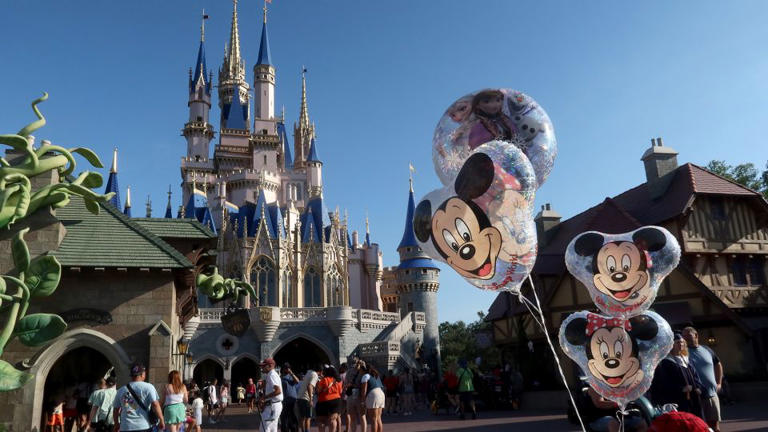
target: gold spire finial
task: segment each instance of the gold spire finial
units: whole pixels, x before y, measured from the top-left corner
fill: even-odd
[[[306,80],[305,76],[307,71],[306,67],[302,66],[302,88],[301,105],[300,118],[299,122],[302,127],[308,128],[310,123],[309,120],[307,103],[306,84]]]
[[[205,13],[205,9],[202,10],[201,29],[201,42],[205,42],[205,20],[208,19],[208,15]]]
[[[369,220],[367,210],[366,213],[365,221],[366,229],[366,234],[368,234],[370,233],[369,228]]]
[[[265,0],[264,3],[263,12],[263,16],[264,22],[266,25],[267,19],[267,0]]]
[[[228,47],[225,51],[225,65],[228,69],[228,75],[227,79],[232,80],[242,79],[243,71],[241,70],[242,62],[240,55],[239,30],[238,25],[237,0],[233,0],[233,9],[232,20],[229,43]]]
[[[285,105],[282,105],[281,118],[282,123],[285,123]]]
[[[130,185],[128,185],[126,191],[126,198],[125,207],[127,208],[131,208],[131,189]]]
[[[117,147],[114,147],[113,154],[112,167],[111,165],[110,173],[117,173],[117,151],[118,151]]]
[[[412,192],[413,192],[413,175],[416,171],[413,165],[409,161],[409,191]]]
[[[147,195],[146,206],[146,217],[149,218],[150,218],[152,213],[152,209],[151,196],[149,195]]]

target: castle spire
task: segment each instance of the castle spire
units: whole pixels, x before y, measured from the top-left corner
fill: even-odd
[[[151,196],[149,195],[148,194],[145,206],[146,210],[146,216],[144,217],[151,218],[152,216],[152,207]]]
[[[226,62],[229,67],[229,72],[230,78],[234,78],[238,73],[242,64],[242,60],[240,56],[240,46],[238,22],[237,7],[237,0],[233,0],[233,10],[229,44],[227,51],[227,57]]]
[[[128,186],[126,190],[126,199],[125,206],[123,212],[125,216],[131,217],[131,199],[130,186]]]
[[[197,59],[196,61],[194,74],[192,76],[190,82],[190,93],[195,91],[196,85],[200,84],[205,86],[205,90],[208,95],[210,92],[210,82],[207,82],[207,71],[204,46],[205,34],[205,22],[208,18],[208,16],[203,9],[201,21],[201,36]]]
[[[202,10],[201,29],[201,42],[205,42],[205,20],[208,19],[208,15],[206,14],[204,9]]]
[[[168,197],[167,205],[166,210],[164,217],[169,219],[173,217],[172,214],[171,200],[172,196],[171,185],[169,185],[169,188],[167,193]]]
[[[366,229],[365,244],[367,247],[371,247],[370,237],[369,220],[368,215],[366,212],[365,223]]]
[[[117,175],[117,147],[115,147],[113,153],[113,158],[107,183],[105,190],[105,194],[110,193],[114,193],[114,195],[108,202],[114,206],[118,211],[121,207],[119,187]]]
[[[302,67],[302,88],[301,103],[299,125],[303,128],[309,128],[310,126],[307,103],[306,80],[305,76],[307,71],[306,67]]]
[[[264,18],[261,36],[259,52],[258,58],[257,65],[271,65],[271,59],[268,36],[267,27],[267,11],[266,2],[265,0],[264,9]]]

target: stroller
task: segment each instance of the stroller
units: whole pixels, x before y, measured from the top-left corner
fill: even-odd
[[[582,381],[582,386],[578,389],[572,392],[574,400],[585,426],[587,431],[593,432],[589,424],[603,416],[615,416],[615,411],[602,410],[595,407],[588,393],[589,386],[586,381]],[[654,418],[660,414],[660,410],[652,406],[649,400],[645,397],[641,397],[636,400],[629,403],[626,410],[630,413],[626,417],[638,418],[646,427],[637,429],[644,430],[649,426]],[[573,424],[578,424],[578,418],[576,415],[576,411],[569,400],[569,406],[567,414],[569,421]],[[625,428],[625,432],[631,432],[634,430],[629,423]]]

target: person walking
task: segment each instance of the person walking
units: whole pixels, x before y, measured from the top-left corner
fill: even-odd
[[[223,421],[223,417],[230,402],[230,384],[228,380],[224,380],[219,390],[219,405],[218,410],[216,416],[216,421],[219,422]]]
[[[651,398],[655,406],[662,406],[669,403],[677,405],[677,410],[689,412],[698,416],[702,416],[700,399],[702,384],[695,369],[689,360],[686,342],[681,333],[675,332],[673,347],[668,356],[663,359],[656,368],[651,387]]]
[[[90,424],[91,431],[96,432],[109,432],[114,429],[113,418],[113,405],[116,393],[115,382],[115,377],[108,377],[104,383],[104,388],[94,391],[89,398],[89,403],[92,407],[88,417],[88,424]]]
[[[188,401],[188,394],[186,386],[182,382],[180,374],[178,370],[172,370],[168,376],[168,383],[165,387],[164,392],[163,414],[166,422],[169,426],[168,430],[171,432],[179,432],[181,424],[185,421],[186,417],[185,405]]]
[[[299,379],[293,372],[289,363],[285,362],[281,370],[283,374],[281,381],[284,396],[283,401],[283,408],[280,420],[282,432],[297,432],[298,424],[294,409],[297,397],[297,392],[299,383]]]
[[[208,386],[204,388],[205,396],[206,394],[207,404],[206,409],[207,411],[209,423],[214,424],[217,422],[215,417],[218,409],[219,403],[217,388],[218,381],[215,377],[212,382]]]
[[[320,432],[324,432],[328,426],[329,432],[337,432],[341,401],[341,395],[343,391],[343,385],[340,381],[337,371],[333,366],[327,366],[323,371],[323,377],[317,382],[317,418],[318,428]]]
[[[249,378],[246,387],[246,391],[245,395],[248,408],[248,414],[252,413],[254,410],[254,405],[256,397],[256,386],[253,380],[253,378]]]
[[[277,432],[280,415],[282,411],[282,403],[284,396],[282,392],[281,381],[279,376],[275,369],[275,361],[271,358],[266,358],[260,365],[262,371],[265,375],[264,382],[264,395],[260,398],[259,405],[261,407],[260,412],[262,420],[260,426],[260,432]]]
[[[115,432],[150,432],[154,426],[150,416],[151,410],[157,418],[157,426],[160,430],[165,429],[165,423],[158,395],[154,386],[145,382],[146,376],[146,368],[140,364],[134,364],[131,369],[131,381],[117,391],[113,404],[113,420]]]
[[[316,384],[319,380],[318,372],[323,368],[317,364],[314,370],[310,369],[306,372],[299,386],[297,393],[297,399],[295,409],[296,416],[299,422],[299,427],[302,432],[309,432],[311,423],[313,402]]]
[[[361,395],[364,395],[365,405],[368,418],[373,432],[383,432],[382,416],[382,412],[385,406],[385,395],[383,391],[383,385],[378,371],[374,366],[369,364],[367,372],[361,379]]]
[[[245,398],[246,390],[241,381],[236,389],[236,393],[237,401],[238,404],[242,404],[245,400]]]
[[[385,395],[386,399],[385,403],[386,409],[386,413],[391,414],[396,413],[396,405],[397,391],[399,384],[398,378],[394,374],[394,370],[389,370],[387,375],[384,377],[383,382],[385,389]]]
[[[401,409],[404,416],[412,415],[414,410],[414,378],[409,368],[405,368],[399,378],[401,401]]]
[[[693,327],[685,327],[682,334],[687,344],[690,361],[697,373],[703,385],[701,399],[703,418],[714,432],[720,432],[719,425],[721,418],[721,414],[720,405],[717,392],[721,389],[723,376],[723,366],[720,360],[714,352],[708,347],[699,345],[698,334],[697,330]]]
[[[361,432],[366,432],[367,428],[367,422],[365,414],[364,399],[360,392],[360,382],[368,367],[364,361],[356,359],[353,367],[346,374],[344,386],[344,392],[347,396],[346,405],[347,410],[346,419],[346,432],[355,432],[359,423]]]
[[[201,394],[199,390],[196,392],[194,392],[194,399],[191,405],[195,428],[195,432],[200,432],[203,418],[203,414],[202,414],[204,406],[205,405]],[[186,432],[192,432],[191,430]]]
[[[471,407],[473,420],[477,418],[475,403],[473,396],[474,390],[473,380],[474,376],[465,359],[460,359],[459,364],[460,368],[457,372],[458,378],[458,389],[460,405],[460,419],[464,420],[467,406]]]

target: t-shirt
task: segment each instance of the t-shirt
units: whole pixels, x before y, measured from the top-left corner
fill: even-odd
[[[267,374],[265,381],[265,394],[269,394],[274,392],[274,386],[281,388],[281,381],[279,376],[275,369],[271,369]],[[269,399],[273,402],[281,402],[284,396],[281,389],[280,394],[272,397]]]
[[[341,397],[342,389],[342,383],[338,381],[331,377],[326,377],[321,380],[317,383],[318,402],[323,402],[338,399]]]
[[[473,380],[473,373],[469,369],[465,368],[460,368],[457,372],[459,382],[458,387],[458,392],[470,392],[474,391]]]
[[[241,386],[237,387],[237,393],[238,399],[244,399],[245,397],[245,388]]]
[[[299,389],[297,393],[299,399],[310,400],[310,395],[308,390],[310,386],[315,386],[317,383],[319,378],[317,372],[309,370],[305,375],[300,384]]]
[[[97,407],[98,409],[95,416],[90,420],[94,423],[104,420],[109,425],[113,425],[113,405],[117,391],[114,387],[97,390],[92,393],[89,399],[89,405]]]
[[[704,396],[709,397],[717,396],[717,382],[715,377],[714,366],[721,362],[711,349],[705,346],[700,345],[694,348],[689,347],[689,360],[697,372],[703,385]]]
[[[256,385],[254,384],[249,384],[247,385],[246,394],[249,395],[255,395],[256,391]]]
[[[282,388],[285,398],[292,399],[297,399],[297,387],[298,381],[293,378],[293,375],[289,374],[285,374],[282,378]]]
[[[214,404],[218,403],[216,388],[214,385],[211,385],[206,388],[206,392],[208,393],[208,398],[209,404]]]
[[[121,409],[120,416],[120,431],[126,431],[145,430],[151,427],[148,420],[149,413],[142,409],[125,385],[117,391],[113,404],[113,409]],[[154,386],[148,383],[139,381],[135,381],[128,384],[140,399],[148,410],[152,410],[152,403],[160,398]]]
[[[398,378],[395,376],[387,376],[383,381],[384,386],[385,386],[388,391],[392,392],[396,391],[398,386],[399,382]]]
[[[366,373],[361,379],[361,383],[369,383],[367,388],[367,392],[369,392],[376,388],[382,388],[383,386],[380,379],[372,376],[372,375]]]

